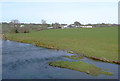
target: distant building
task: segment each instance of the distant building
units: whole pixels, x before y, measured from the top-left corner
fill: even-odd
[[[20,27],[24,27],[24,25],[20,25]]]
[[[90,26],[84,25],[85,26],[80,26],[80,28],[92,28],[94,26]]]
[[[53,29],[55,27],[47,27],[47,29]]]
[[[74,24],[70,24],[70,25],[67,26],[71,28],[75,27],[75,25]]]

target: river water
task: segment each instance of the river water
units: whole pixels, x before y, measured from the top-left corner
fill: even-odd
[[[91,64],[95,65],[100,68],[104,70],[105,69],[109,69],[108,72],[113,72],[114,74],[113,76],[103,75],[96,76],[92,76],[83,72],[76,71],[63,68],[49,66],[48,63],[48,62],[53,61],[77,61],[68,58],[62,57],[65,55],[72,55],[64,51],[58,51],[53,49],[49,49],[35,46],[31,44],[28,44],[11,41],[7,40],[2,42],[2,78],[5,79],[118,79],[118,66],[117,64],[113,64],[96,61],[86,58],[85,58],[82,60],[76,60],[78,61],[82,61]]]

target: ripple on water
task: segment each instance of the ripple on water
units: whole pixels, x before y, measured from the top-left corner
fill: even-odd
[[[98,79],[102,78],[109,79],[114,79],[118,78],[118,65],[114,64],[100,62],[85,58],[82,60],[81,61],[91,64],[93,64],[98,67],[104,69],[106,68],[110,70],[109,71],[114,73],[116,75],[112,76],[101,75],[99,76],[94,76],[94,77],[90,75],[86,74],[82,72],[75,71],[63,68],[53,67],[48,65],[48,62],[53,61],[76,61],[71,59],[63,57],[65,55],[72,55],[72,54],[62,51],[58,51],[56,50],[43,48],[34,46],[34,45],[29,44],[25,44],[11,41],[7,40],[2,42],[3,48],[3,79],[31,79],[37,78],[35,79],[47,79],[49,78],[58,79],[62,78],[60,79]],[[78,59],[77,61],[79,61]]]

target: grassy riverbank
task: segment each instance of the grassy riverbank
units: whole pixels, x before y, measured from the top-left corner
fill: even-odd
[[[82,62],[77,61],[77,62],[61,61],[56,61],[54,62],[49,62],[48,64],[54,67],[58,67],[65,68],[78,71],[83,72],[84,72],[93,76],[97,76],[102,74],[107,75],[113,75],[113,73],[109,72],[105,72],[101,69],[93,65]]]
[[[67,29],[46,30],[34,32],[34,31],[30,33],[26,33],[10,34],[7,35],[7,38],[10,40],[26,43],[35,44],[35,45],[49,48],[53,48],[63,50],[72,51],[77,54],[81,54],[87,57],[94,58],[92,59],[97,59],[102,61],[114,63],[116,61],[118,61],[118,27],[106,27],[101,28],[95,28],[89,29],[85,28]]]

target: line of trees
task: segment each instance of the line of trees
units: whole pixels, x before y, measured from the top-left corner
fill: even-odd
[[[41,24],[37,24],[31,23],[30,24],[20,23],[20,21],[16,19],[13,20],[12,19],[10,23],[5,23],[4,21],[4,24],[2,26],[6,25],[8,27],[3,27],[2,31],[4,32],[8,32],[9,30],[9,33],[28,33],[32,30],[41,31],[39,30],[52,29],[56,29],[63,28],[63,26],[68,26],[66,27],[73,28],[79,27],[83,24],[79,23],[81,22],[75,21],[74,24],[66,25],[68,24],[60,24],[57,22],[50,24],[47,23],[46,20],[42,19],[41,22]],[[103,23],[99,24],[86,24],[94,27],[106,27],[117,26],[117,24],[108,24]],[[21,25],[25,25],[23,26],[21,28]]]
[[[10,24],[8,25],[10,25],[9,29],[9,33],[29,33],[29,31],[30,29],[26,27],[20,27],[20,21],[16,19],[15,20],[11,20]]]

